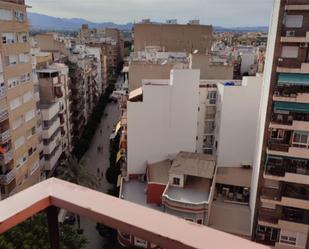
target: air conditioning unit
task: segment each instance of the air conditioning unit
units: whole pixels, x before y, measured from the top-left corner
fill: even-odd
[[[286,31],[286,36],[289,37],[294,37],[295,35],[295,31]]]
[[[283,58],[278,58],[278,62],[282,62],[283,60]]]

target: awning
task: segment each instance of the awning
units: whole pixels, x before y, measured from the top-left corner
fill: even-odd
[[[309,74],[297,74],[285,73],[281,73],[280,75],[279,73],[278,83],[279,87],[281,85],[288,85],[286,84],[293,85],[309,85]]]
[[[117,182],[117,187],[120,187],[121,186],[122,176],[120,175],[118,175]]]
[[[238,168],[232,167],[231,168],[227,167],[219,167],[217,171],[216,182],[216,183],[220,184],[244,187],[250,188],[251,184],[252,170],[239,167]]]
[[[309,113],[309,104],[304,103],[286,102],[281,102],[278,101],[274,102],[274,108],[277,110],[287,111],[302,112]]]
[[[121,150],[117,153],[116,162],[117,164],[118,162],[122,157],[122,151]]]
[[[117,134],[121,127],[121,121],[119,121],[116,126],[115,130],[115,134]]]

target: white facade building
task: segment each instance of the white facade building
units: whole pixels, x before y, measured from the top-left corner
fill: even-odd
[[[231,86],[223,84],[218,84],[217,108],[216,115],[216,130],[217,158],[217,163],[218,167],[240,167],[244,165],[251,165],[252,167],[255,148],[255,142],[258,119],[260,101],[262,88],[262,77],[256,76],[258,77],[244,77],[242,84]]]
[[[180,151],[196,152],[196,146],[197,127],[198,117],[199,87],[199,79],[200,77],[199,70],[171,70],[171,80],[145,80],[142,88],[136,91],[142,91],[142,101],[135,102],[129,101],[127,106],[128,114],[128,162],[127,166],[128,174],[144,174],[146,169],[146,162],[157,162],[171,156],[175,155]]]

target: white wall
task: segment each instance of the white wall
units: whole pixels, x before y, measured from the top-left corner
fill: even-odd
[[[255,54],[253,50],[251,54],[251,52],[246,53],[242,53],[241,56],[242,61],[241,62],[241,74],[248,73],[250,72],[250,66],[254,64],[255,64],[256,58],[257,57],[256,52]]]
[[[255,213],[254,211],[256,207],[256,199],[258,184],[260,170],[261,164],[261,158],[263,142],[263,138],[265,129],[266,113],[268,103],[269,91],[271,81],[271,77],[272,71],[276,37],[278,27],[279,12],[281,0],[277,0],[279,1],[274,1],[273,13],[272,14],[268,39],[268,42],[264,75],[263,84],[262,94],[259,112],[258,126],[257,130],[256,143],[254,158],[254,164],[252,176],[251,191],[250,199],[251,217],[251,223],[253,227],[253,222]],[[253,228],[251,227],[251,233]]]
[[[216,126],[217,131],[217,135],[216,139],[218,143],[217,154],[217,160],[218,167],[239,167],[243,164],[247,164],[252,165],[254,156],[256,136],[262,85],[262,77],[245,77],[241,86],[225,86],[222,84],[218,84],[217,117],[218,117]]]
[[[198,119],[199,89],[199,81],[200,75],[199,70],[172,70],[170,84],[162,85],[143,85],[143,102],[128,102],[127,110],[128,112],[128,174],[144,174],[146,170],[146,165],[147,161],[152,162],[160,161],[165,159],[170,155],[175,155],[181,151],[195,152],[196,148],[197,125]]]

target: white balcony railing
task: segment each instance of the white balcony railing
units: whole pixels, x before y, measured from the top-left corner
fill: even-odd
[[[14,169],[12,170],[6,174],[4,174],[0,175],[0,184],[7,185],[13,181],[15,179],[16,175],[16,169]]]
[[[11,136],[10,130],[7,130],[1,133],[0,134],[0,143],[2,144],[6,143],[10,140]]]

